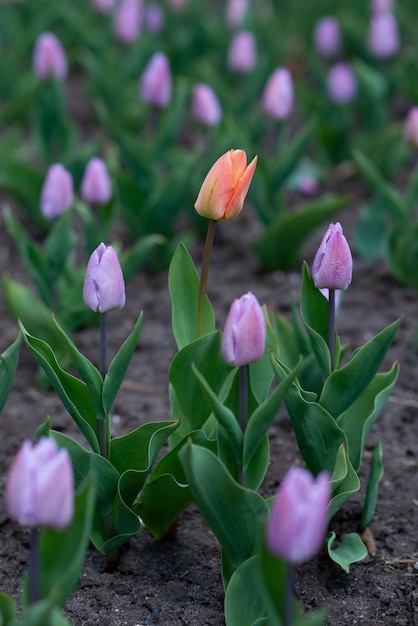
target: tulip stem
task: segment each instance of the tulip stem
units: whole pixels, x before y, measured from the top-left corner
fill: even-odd
[[[31,528],[30,533],[30,547],[29,570],[29,604],[34,604],[40,599],[39,578],[39,534],[37,528]]]
[[[328,300],[329,304],[328,309],[329,313],[328,318],[328,345],[330,354],[331,372],[333,372],[335,367],[335,340],[336,318],[335,295],[335,289],[329,289],[329,296]]]
[[[242,432],[245,433],[247,423],[248,409],[248,365],[239,366],[239,406],[238,410],[239,412],[238,419]],[[245,475],[242,467],[239,467],[237,474],[237,482],[245,487]]]
[[[105,378],[107,371],[107,312],[102,312],[100,316],[99,354],[99,370],[103,379]],[[107,424],[106,420],[98,419],[97,422],[99,447],[102,456],[108,459],[107,432]]]
[[[294,593],[294,585],[295,569],[293,564],[287,563],[287,570],[285,578],[284,600],[283,609],[283,626],[293,626],[293,615]]]
[[[207,280],[209,265],[211,251],[213,243],[217,222],[217,220],[209,220],[203,255],[199,289],[198,302],[197,325],[197,338],[201,337],[203,333],[204,321],[205,301]]]

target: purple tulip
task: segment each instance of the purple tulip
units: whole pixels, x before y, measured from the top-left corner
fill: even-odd
[[[143,9],[141,0],[121,0],[117,7],[114,24],[114,32],[118,41],[123,44],[132,44],[138,39],[140,34],[142,21],[142,13]]]
[[[170,104],[172,92],[172,82],[169,62],[165,54],[158,52],[151,57],[146,66],[140,80],[139,91],[140,99],[144,102],[161,108],[165,108]]]
[[[146,5],[144,15],[145,26],[148,31],[152,33],[159,33],[163,29],[164,23],[164,15],[163,10],[161,6],[155,2],[153,2]]]
[[[23,525],[34,527],[46,527],[60,530],[66,528],[71,522],[73,517],[74,497],[73,474],[70,457],[66,449],[58,449],[54,440],[47,438],[41,438],[37,444],[32,445],[30,441],[25,441],[22,445],[12,464],[6,483],[5,500],[6,509],[9,516]]]
[[[393,0],[372,0],[371,3],[371,9],[373,13],[384,13],[389,12],[392,10],[394,2]]]
[[[227,63],[229,68],[237,72],[245,73],[250,72],[255,68],[257,54],[256,47],[256,41],[253,33],[246,31],[240,31],[234,35],[229,48]]]
[[[72,175],[60,164],[53,164],[49,169],[41,191],[40,206],[42,214],[48,219],[52,219],[60,215],[72,205],[74,200],[73,185]]]
[[[256,297],[250,292],[234,300],[229,311],[225,325],[222,340],[222,354],[224,358],[230,365],[239,367],[259,360],[264,354],[266,338],[266,325],[264,315],[261,307]]]
[[[167,3],[169,7],[173,10],[182,10],[187,6],[188,0],[167,0]]]
[[[207,126],[214,126],[218,125],[222,117],[222,110],[218,99],[214,91],[209,85],[202,83],[195,85],[193,91],[191,108],[193,116],[196,120]]]
[[[236,29],[241,27],[245,19],[247,12],[249,8],[250,0],[228,0],[226,11],[226,20],[228,27],[232,30]]]
[[[351,66],[348,63],[340,62],[333,65],[328,72],[327,83],[327,89],[329,97],[334,103],[339,105],[346,104],[353,100],[356,95],[357,89],[357,81]]]
[[[116,4],[115,0],[91,0],[91,4],[93,8],[102,13],[109,13],[115,8],[115,4]]]
[[[44,81],[53,76],[62,81],[66,78],[68,71],[67,59],[62,45],[55,35],[49,32],[44,32],[36,39],[32,62],[34,72],[38,78]]]
[[[318,53],[325,57],[330,57],[336,55],[339,51],[341,47],[341,35],[340,26],[338,20],[331,16],[327,16],[320,19],[316,24],[313,37],[314,45]]]
[[[285,68],[277,68],[270,77],[264,89],[262,96],[262,107],[265,113],[274,119],[279,120],[287,118],[292,112],[294,99],[292,78],[290,72]]]
[[[87,265],[83,289],[83,298],[86,305],[94,311],[102,313],[115,309],[123,308],[125,304],[125,285],[122,271],[117,254],[113,247],[101,243],[98,247],[91,255]]]
[[[322,240],[315,257],[312,268],[312,276],[315,286],[320,289],[346,290],[352,279],[352,257],[349,245],[345,237],[340,222],[329,226]]]
[[[104,161],[97,157],[93,157],[87,164],[81,184],[81,197],[86,203],[95,204],[106,204],[110,199],[112,195],[112,185],[106,165]]]
[[[307,470],[294,466],[290,468],[280,486],[272,506],[266,530],[266,541],[268,549],[274,554],[292,564],[298,564],[310,559],[319,551],[324,540],[327,526],[328,507],[331,495],[330,478],[327,472],[321,472],[315,479]]]
[[[399,51],[400,44],[398,26],[396,19],[391,13],[386,12],[384,13],[377,13],[371,18],[368,37],[368,47],[372,55],[378,58],[385,59],[392,57]]]
[[[418,147],[418,107],[414,105],[409,111],[405,120],[403,134],[405,142],[413,146]]]

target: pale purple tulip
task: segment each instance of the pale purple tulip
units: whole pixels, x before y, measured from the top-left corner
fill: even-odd
[[[373,13],[384,13],[389,12],[393,9],[394,1],[392,0],[371,0],[371,9]]]
[[[233,37],[229,48],[227,62],[229,68],[237,72],[245,73],[250,72],[255,68],[257,54],[256,45],[256,41],[253,33],[246,31],[241,31],[236,33]]]
[[[349,245],[345,237],[340,222],[334,224],[330,224],[321,242],[313,262],[312,269],[312,276],[315,286],[319,289],[329,289],[346,290],[352,279],[352,257]]]
[[[293,111],[294,101],[293,83],[291,73],[285,68],[277,68],[270,77],[263,91],[261,104],[265,113],[273,119],[280,120],[288,118]]]
[[[145,5],[144,16],[144,21],[146,29],[150,32],[155,34],[160,33],[163,28],[164,24],[164,15],[163,10],[161,6],[155,2]]]
[[[250,5],[250,0],[228,0],[226,10],[226,20],[228,27],[232,30],[236,29],[241,27],[245,19],[248,10]]]
[[[169,62],[165,54],[161,52],[156,52],[150,59],[147,64],[141,77],[139,85],[139,96],[142,101],[160,108],[165,108],[170,104],[172,93],[172,80]]]
[[[41,191],[40,206],[41,211],[44,217],[48,219],[52,219],[60,215],[72,205],[74,200],[73,181],[71,174],[60,164],[53,164],[49,169]]]
[[[65,449],[59,449],[54,440],[47,438],[41,438],[38,444],[32,445],[30,441],[25,440],[13,462],[7,479],[5,493],[5,504],[8,515],[21,524],[33,527],[44,527],[62,530],[70,524],[73,518],[74,498],[73,473],[69,452]]]
[[[108,13],[112,12],[116,5],[116,0],[91,0],[91,4],[93,8],[102,13]]]
[[[336,55],[339,51],[341,47],[341,34],[340,25],[337,19],[331,16],[325,16],[316,23],[313,37],[314,45],[318,53],[325,57],[330,57]]]
[[[114,19],[114,31],[116,38],[120,43],[128,45],[134,43],[140,36],[143,14],[142,0],[121,0],[117,7]]]
[[[416,147],[418,147],[418,106],[413,106],[409,111],[406,118],[404,125],[403,134],[404,140],[406,143]]]
[[[59,80],[63,81],[66,77],[68,72],[68,67],[66,55],[62,45],[55,35],[49,32],[44,32],[36,39],[32,62],[33,66],[33,70],[37,77],[43,81],[48,79],[53,76]]]
[[[334,103],[340,105],[347,104],[355,98],[357,91],[357,81],[351,65],[345,62],[340,62],[333,65],[329,70],[327,78],[327,91],[330,98]]]
[[[169,7],[173,10],[181,10],[185,8],[187,6],[188,0],[167,0],[167,3]]]
[[[221,348],[224,359],[231,365],[239,367],[259,360],[263,355],[265,350],[266,334],[266,325],[263,311],[256,297],[250,291],[248,293],[233,301],[227,317],[223,334]]]
[[[123,308],[125,304],[125,285],[122,271],[117,254],[113,247],[101,243],[98,247],[91,255],[87,265],[83,289],[83,298],[86,305],[94,311],[102,313],[115,309]]]
[[[322,472],[315,478],[305,469],[293,466],[288,471],[279,488],[271,509],[271,514],[266,526],[266,543],[269,550],[278,557],[292,564],[299,564],[312,558],[320,549],[324,541],[327,527],[328,509],[331,495],[330,478],[328,472]]]
[[[396,55],[400,47],[398,24],[395,17],[390,13],[377,13],[371,18],[370,23],[368,37],[368,47],[371,54],[377,58],[386,59]]]
[[[195,85],[193,90],[191,108],[192,114],[195,119],[205,125],[210,126],[214,126],[218,125],[222,117],[222,110],[218,99],[214,91],[209,85],[202,83]]]
[[[112,183],[105,162],[101,159],[97,157],[93,157],[87,164],[81,184],[81,197],[86,203],[95,204],[106,204],[110,199],[112,195]]]

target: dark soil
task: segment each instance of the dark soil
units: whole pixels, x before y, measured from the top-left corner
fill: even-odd
[[[376,511],[370,527],[376,546],[375,555],[352,567],[349,575],[339,569],[323,554],[298,569],[297,592],[305,611],[326,605],[331,609],[328,624],[335,626],[358,624],[393,626],[418,626],[416,579],[418,575],[418,503],[417,480],[418,438],[416,429],[418,377],[418,362],[411,359],[411,347],[418,322],[416,292],[400,287],[391,277],[382,262],[367,264],[355,258],[353,283],[345,294],[338,323],[342,340],[355,348],[402,314],[405,318],[385,363],[386,369],[395,359],[401,363],[401,373],[393,394],[371,432],[366,452],[366,465],[377,437],[383,441],[385,470]],[[117,571],[107,574],[104,557],[90,547],[79,585],[66,605],[66,613],[74,626],[136,626],[142,624],[217,626],[223,625],[223,591],[220,573],[220,547],[194,505],[181,514],[177,535],[170,541],[156,543],[145,529],[124,548]],[[143,271],[127,286],[127,308],[110,315],[111,346],[115,351],[129,332],[141,308],[144,312],[143,330],[126,379],[114,406],[112,425],[114,435],[125,433],[143,422],[170,418],[166,374],[176,348],[171,333],[169,300],[166,272],[156,276]],[[260,274],[248,246],[260,228],[247,206],[237,220],[220,225],[210,268],[208,291],[216,311],[218,327],[222,328],[231,301],[251,289],[260,300],[288,315],[291,292],[298,294],[300,282],[299,268],[287,273]],[[28,351],[23,347],[18,370],[11,394],[0,418],[0,489],[3,493],[6,473],[23,439],[33,439],[36,428],[50,413],[53,427],[69,434],[75,433],[72,423],[53,392],[40,391],[35,384],[36,365]],[[0,589],[18,599],[28,554],[28,532],[7,518],[1,501],[0,516]],[[301,462],[288,417],[284,412],[277,419],[270,431],[272,465],[262,492],[272,495],[290,464]],[[359,530],[362,495],[346,504],[331,525],[338,535]],[[2,270],[10,272],[13,277],[27,282],[13,246],[0,228],[0,254]],[[0,302],[0,352],[10,345],[18,331]],[[76,342],[89,358],[97,360],[97,330],[89,329],[76,334]],[[348,238],[356,220],[357,201],[340,218]],[[305,259],[311,263],[322,233],[316,233],[305,249]],[[199,242],[191,251],[196,262],[200,261],[203,246]]]

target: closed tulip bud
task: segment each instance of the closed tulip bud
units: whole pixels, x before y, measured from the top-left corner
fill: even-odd
[[[103,160],[97,157],[93,157],[87,164],[81,184],[81,197],[86,203],[95,204],[103,204],[108,203],[112,195],[112,185],[106,165]]]
[[[41,191],[40,206],[42,214],[48,219],[52,219],[60,215],[72,205],[74,200],[73,185],[72,175],[60,164],[53,164],[49,169]]]
[[[115,7],[115,0],[91,0],[91,4],[93,8],[102,13],[110,13]]]
[[[371,9],[373,13],[385,13],[391,11],[394,3],[393,0],[372,0],[371,3]]]
[[[355,98],[357,91],[357,81],[351,66],[347,63],[341,62],[332,66],[328,72],[327,83],[327,89],[330,99],[336,104],[340,105],[347,104]]]
[[[168,5],[171,9],[176,10],[181,10],[185,8],[187,6],[188,0],[167,0]]]
[[[155,3],[146,4],[144,16],[145,26],[149,32],[158,34],[163,29],[164,23],[164,14],[162,8],[159,4]]]
[[[264,89],[262,96],[262,108],[267,115],[276,120],[280,120],[288,118],[293,111],[294,101],[293,82],[290,72],[285,68],[277,68],[270,77]]]
[[[416,105],[410,109],[408,113],[405,121],[403,134],[405,142],[413,146],[418,147],[418,107]]]
[[[315,257],[312,268],[312,276],[315,286],[320,289],[346,290],[352,279],[352,257],[349,245],[345,237],[340,222],[329,226],[322,240]]]
[[[54,77],[62,81],[66,78],[68,71],[67,59],[62,45],[55,35],[49,32],[40,34],[36,41],[33,56],[33,70],[37,77],[43,81],[48,79]]]
[[[325,57],[333,56],[338,53],[341,47],[341,34],[339,22],[335,17],[327,16],[320,19],[316,24],[313,37],[314,45],[318,53]]]
[[[229,311],[225,325],[222,340],[222,354],[224,358],[230,365],[240,367],[259,360],[263,355],[265,350],[266,334],[266,325],[264,315],[261,307],[256,297],[250,292],[239,298],[234,300]]]
[[[315,478],[306,470],[295,466],[290,468],[280,486],[271,509],[271,514],[266,526],[266,544],[271,553],[291,564],[299,564],[312,558],[320,549],[324,541],[327,527],[328,507],[331,495],[330,478],[327,472],[322,472]]]
[[[125,285],[122,271],[117,254],[113,247],[101,243],[98,247],[91,255],[87,265],[83,289],[83,299],[86,305],[96,312],[104,313],[111,310],[124,308],[125,302]]]
[[[139,96],[142,101],[164,109],[170,104],[172,92],[172,84],[170,67],[166,55],[161,52],[157,52],[151,57],[146,66],[140,80],[139,89]]]
[[[244,21],[249,8],[250,0],[228,0],[226,11],[226,20],[228,27],[232,30],[240,28]]]
[[[256,156],[247,167],[247,159],[245,151],[231,149],[220,157],[214,164],[208,173],[202,185],[194,206],[197,212],[202,216],[216,221],[232,219],[240,213],[253,177],[257,162]]]
[[[116,11],[114,22],[114,32],[117,40],[123,44],[132,44],[138,39],[140,34],[142,21],[142,4],[141,0],[121,0]]]
[[[74,496],[73,475],[71,462],[67,449],[58,449],[54,440],[47,438],[42,438],[37,444],[33,445],[28,441],[24,442],[13,462],[6,482],[5,499],[6,510],[9,516],[23,525],[34,527],[46,527],[61,530],[69,526],[73,518]]]
[[[238,72],[245,73],[250,72],[255,68],[257,54],[256,47],[256,41],[254,35],[248,31],[242,31],[235,34],[231,42],[229,49],[227,62],[230,69]]]
[[[398,25],[395,17],[390,13],[377,13],[371,18],[368,37],[368,47],[372,55],[378,58],[385,59],[392,57],[399,51],[400,43],[399,38]]]
[[[214,126],[218,125],[222,117],[222,110],[218,99],[214,91],[208,84],[200,83],[194,87],[192,95],[191,111],[194,118],[203,124],[209,126]]]

